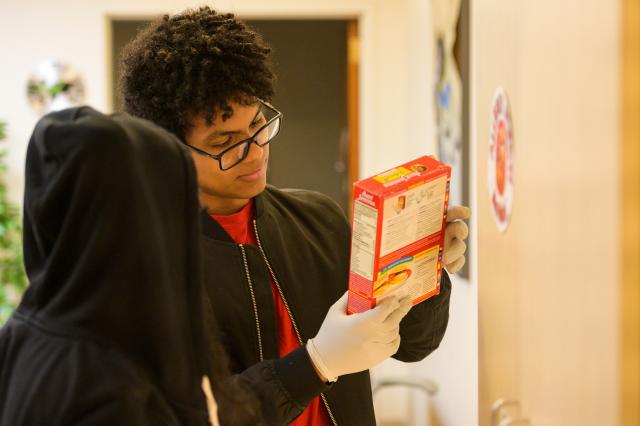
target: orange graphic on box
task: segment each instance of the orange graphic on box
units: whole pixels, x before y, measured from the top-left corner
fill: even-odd
[[[373,296],[376,297],[380,296],[382,294],[392,290],[396,288],[396,286],[405,282],[406,282],[412,273],[411,269],[405,268],[401,265],[400,269],[394,272],[390,272],[386,274],[379,277],[374,286]]]

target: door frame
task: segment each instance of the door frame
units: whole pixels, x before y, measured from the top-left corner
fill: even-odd
[[[638,220],[640,213],[640,123],[638,119],[640,112],[640,0],[622,0],[621,9],[621,103],[621,155],[620,159],[621,181],[621,213],[619,230],[621,250],[620,328],[621,332],[620,365],[619,377],[620,383],[621,424],[627,426],[640,425],[640,225]]]

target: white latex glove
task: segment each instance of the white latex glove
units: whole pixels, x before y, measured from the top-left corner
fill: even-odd
[[[219,426],[219,422],[217,414],[217,404],[212,392],[210,382],[206,374],[202,379],[201,387],[205,396],[206,401],[209,415],[209,422],[211,426]]]
[[[465,263],[465,259],[466,245],[464,241],[468,236],[468,227],[464,220],[469,219],[471,215],[471,211],[468,207],[462,206],[451,206],[448,211],[446,221],[445,237],[443,257],[443,265],[449,273],[454,273],[461,269]]]
[[[348,291],[330,308],[316,336],[308,341],[306,347],[310,357],[319,374],[327,381],[334,381],[341,375],[354,373],[366,370],[378,364],[397,352],[400,344],[399,325],[402,318],[408,313],[412,306],[411,298],[407,296],[401,299],[391,296],[379,302],[375,308],[364,312],[347,315],[346,311],[348,296]]]

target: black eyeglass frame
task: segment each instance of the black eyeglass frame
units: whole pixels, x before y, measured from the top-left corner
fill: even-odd
[[[270,143],[279,133],[282,126],[282,120],[283,114],[268,102],[258,99],[258,102],[275,112],[275,116],[262,126],[249,138],[240,141],[227,148],[219,154],[211,154],[193,146],[185,143],[185,145],[200,155],[217,160],[219,166],[222,171],[228,170],[234,167],[243,161],[247,157],[252,142],[261,147],[262,147]],[[223,168],[222,163],[222,157],[228,152],[243,144],[247,145],[243,152],[242,157],[236,162],[227,168]],[[280,120],[278,128],[275,134],[271,137],[263,144],[259,144],[256,136],[276,120]]]

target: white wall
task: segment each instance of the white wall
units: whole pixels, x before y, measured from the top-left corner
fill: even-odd
[[[406,0],[400,8],[400,2],[384,1],[380,3],[379,16],[389,17],[386,25],[393,25],[393,34],[383,30],[378,34],[379,58],[379,91],[376,95],[380,102],[389,103],[392,123],[399,123],[404,128],[396,132],[393,126],[378,130],[389,136],[378,142],[380,157],[378,162],[383,168],[427,152],[435,152],[435,134],[432,86],[434,80],[431,59],[433,55],[430,2],[422,0]],[[434,380],[439,388],[438,394],[429,400],[422,391],[412,391],[408,393],[407,403],[390,398],[394,393],[403,394],[398,390],[381,390],[375,401],[379,408],[377,416],[384,419],[387,412],[392,417],[403,410],[409,410],[410,424],[419,425],[431,424],[440,425],[464,426],[477,424],[478,411],[477,328],[477,287],[473,270],[474,259],[467,259],[471,262],[472,282],[452,276],[453,286],[448,330],[439,349],[419,363],[405,365],[391,360],[374,371],[374,378],[405,374],[409,376]],[[391,68],[385,60],[387,49],[393,52],[389,60],[397,65]],[[387,141],[394,141],[394,132],[401,148],[394,152],[394,146]],[[394,79],[401,83],[399,87],[390,83]]]
[[[370,175],[422,154],[435,152],[432,98],[430,3],[423,0],[328,0],[318,1],[286,0],[221,0],[210,4],[220,10],[234,12],[243,17],[359,17],[361,41],[361,176]],[[56,2],[45,0],[26,0],[15,2],[0,0],[0,118],[8,121],[9,175],[10,194],[18,203],[22,198],[24,156],[29,136],[38,117],[29,108],[25,97],[27,76],[42,60],[51,58],[68,62],[78,69],[84,77],[87,89],[87,103],[102,111],[108,112],[109,85],[108,16],[144,17],[194,7],[204,3],[163,0],[67,0]],[[441,390],[434,400],[437,416],[448,425],[469,425],[477,423],[477,317],[475,285],[454,279],[450,326],[441,348],[421,363],[406,365],[390,361],[376,370],[373,376],[408,375],[434,378]],[[398,390],[388,390],[376,400],[380,419],[415,418],[415,424],[424,424],[426,403],[420,395]]]

